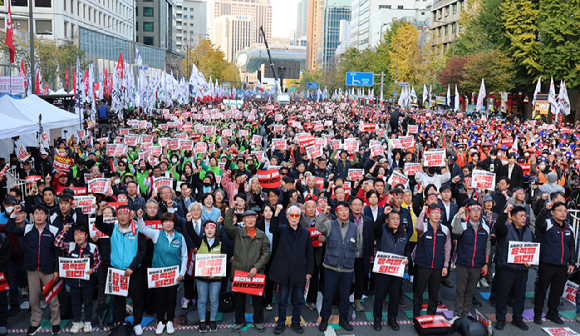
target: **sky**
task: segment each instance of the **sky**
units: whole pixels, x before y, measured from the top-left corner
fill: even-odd
[[[296,30],[297,24],[297,5],[299,2],[299,0],[271,0],[272,5],[273,9],[272,36],[275,37],[287,37],[290,35],[291,31]]]

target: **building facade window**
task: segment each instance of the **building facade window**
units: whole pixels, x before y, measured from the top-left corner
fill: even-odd
[[[149,32],[153,32],[154,30],[154,26],[153,22],[144,22],[143,25],[143,31]]]
[[[400,9],[404,9],[404,6],[402,5],[398,5],[397,8]]]
[[[50,8],[51,6],[51,0],[35,0],[35,7],[46,7]]]
[[[457,14],[457,4],[453,4],[453,14]]]
[[[144,7],[143,10],[143,16],[146,17],[152,17],[154,16],[153,9],[152,7]]]
[[[143,44],[148,45],[154,45],[154,38],[152,37],[144,36],[143,39]]]
[[[447,24],[444,28],[444,35],[447,36],[448,34],[448,28]]]

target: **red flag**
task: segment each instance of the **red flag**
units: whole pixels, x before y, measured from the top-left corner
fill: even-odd
[[[73,90],[77,91],[76,90],[76,68],[73,68]]]
[[[25,77],[25,71],[24,64],[23,60],[21,60],[20,71],[19,76]],[[26,81],[25,82],[26,84]]]
[[[38,95],[39,95],[41,91],[40,90],[39,71],[38,73],[38,70],[36,74],[35,87],[35,94]]]
[[[69,87],[69,82],[68,67],[67,66],[65,76],[66,86],[67,91]]]
[[[15,53],[15,49],[13,37],[13,23],[11,13],[11,5],[9,0],[8,3],[8,10],[6,18],[7,21],[6,26],[6,45],[8,45],[10,50],[10,63],[14,63]]]
[[[123,63],[122,53],[120,53],[119,60],[116,69],[116,74],[118,79],[122,80],[123,78],[123,72],[124,68]]]
[[[88,82],[88,69],[86,69],[83,81],[84,91],[85,91],[85,95],[88,94],[89,83]]]

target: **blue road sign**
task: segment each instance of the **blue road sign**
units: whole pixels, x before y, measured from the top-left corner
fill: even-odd
[[[401,86],[409,86],[409,83],[407,82],[399,82],[398,85]]]
[[[316,82],[307,82],[307,84],[306,88],[309,89],[317,89],[318,87],[318,83]]]
[[[349,86],[373,86],[374,82],[374,74],[372,73],[358,72],[347,72],[346,75],[346,85]]]

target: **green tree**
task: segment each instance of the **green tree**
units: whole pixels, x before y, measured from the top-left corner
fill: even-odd
[[[407,22],[403,22],[401,26],[396,30],[392,37],[389,50],[389,57],[391,61],[389,64],[389,70],[391,77],[398,81],[405,82],[416,83],[419,76],[419,68],[417,65],[421,63],[419,56],[418,37],[418,32],[416,27]]]
[[[460,82],[460,86],[464,92],[478,92],[481,84],[481,79],[484,78],[487,92],[495,92],[510,91],[514,86],[513,80],[515,73],[513,69],[513,65],[511,59],[506,55],[497,49],[494,49],[487,52],[483,52],[468,56],[465,66],[465,78]]]
[[[234,63],[226,61],[224,53],[213,45],[209,39],[202,39],[192,49],[187,51],[186,55],[181,64],[181,69],[188,79],[191,74],[191,64],[195,64],[200,72],[201,71],[208,80],[210,77],[219,81],[240,81],[239,73]]]

